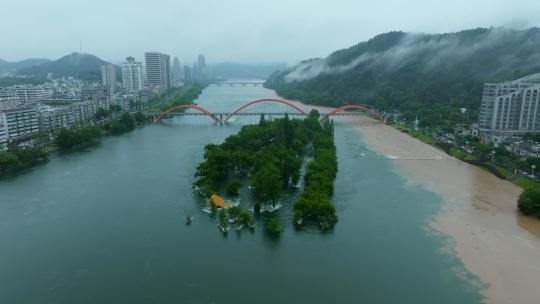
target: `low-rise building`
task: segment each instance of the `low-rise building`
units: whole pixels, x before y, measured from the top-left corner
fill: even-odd
[[[19,85],[1,89],[0,90],[0,98],[15,97],[19,99],[24,102],[37,102],[46,100],[52,98],[52,91],[43,86],[23,85]]]
[[[8,139],[7,136],[7,131],[4,124],[3,125],[3,120],[0,120],[0,151],[6,150],[7,148]]]
[[[15,142],[30,138],[33,135],[39,133],[39,121],[37,107],[33,104],[21,104],[14,107],[8,107],[0,109],[0,124],[3,125],[5,135],[8,143]]]
[[[537,143],[533,141],[519,141],[517,142],[511,143],[509,146],[509,151],[512,152],[515,156],[523,159],[530,158],[536,158],[540,157],[540,144]]]

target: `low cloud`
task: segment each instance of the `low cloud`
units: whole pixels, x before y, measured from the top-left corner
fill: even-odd
[[[455,34],[432,35],[409,33],[405,34],[396,45],[383,52],[374,53],[370,52],[363,53],[358,57],[346,64],[332,66],[328,65],[329,58],[303,62],[290,69],[285,78],[286,82],[308,80],[323,74],[337,74],[345,72],[354,68],[361,64],[366,63],[366,67],[373,66],[384,68],[387,72],[391,72],[403,66],[412,60],[422,56],[425,72],[449,63],[457,63],[467,59],[480,52],[499,47],[508,46],[509,41],[515,41],[521,39],[528,32],[501,28],[492,28],[482,34],[459,39]],[[537,62],[540,56],[538,52],[533,58],[517,58],[513,55],[507,56],[502,64],[506,65],[519,63],[523,64]],[[514,46],[514,53],[518,53],[520,49],[530,47],[532,43],[538,45],[538,41],[529,41],[524,44]]]

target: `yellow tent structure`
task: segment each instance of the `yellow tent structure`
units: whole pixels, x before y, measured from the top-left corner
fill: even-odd
[[[209,203],[213,204],[217,207],[226,209],[231,207],[223,200],[223,198],[216,194],[212,194],[209,199]]]

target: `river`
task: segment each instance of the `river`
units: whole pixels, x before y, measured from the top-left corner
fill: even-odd
[[[442,197],[418,185],[410,185],[389,158],[374,152],[354,128],[346,124],[336,124],[335,135],[339,164],[333,199],[339,220],[334,230],[328,234],[312,230],[295,231],[287,207],[280,211],[286,229],[279,238],[268,237],[259,221],[255,231],[230,232],[225,238],[218,230],[213,220],[201,211],[202,201],[190,191],[195,168],[201,160],[205,143],[221,143],[225,137],[238,131],[243,124],[258,121],[257,117],[235,117],[226,125],[216,125],[206,116],[171,118],[120,136],[106,138],[101,144],[68,154],[53,156],[48,162],[0,182],[0,303],[342,303],[479,303],[483,301],[482,290],[487,286],[469,272],[450,249],[452,241],[430,225],[441,211]],[[273,91],[260,87],[207,87],[196,103],[211,111],[230,111],[251,99],[276,96]],[[286,109],[284,105],[258,104],[245,111]],[[184,215],[194,215],[191,226],[185,226]],[[283,202],[289,206],[294,193]]]

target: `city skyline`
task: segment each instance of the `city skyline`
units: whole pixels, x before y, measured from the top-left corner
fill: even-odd
[[[206,1],[199,3],[178,3],[167,1],[130,6],[130,15],[123,15],[129,3],[123,1],[102,5],[98,2],[74,4],[63,0],[44,2],[37,1],[15,2],[4,4],[5,11],[26,11],[26,19],[8,13],[0,22],[1,27],[13,29],[3,34],[3,42],[10,47],[0,52],[0,58],[9,61],[17,61],[29,58],[43,58],[56,59],[71,52],[80,51],[97,55],[105,60],[120,63],[128,54],[140,58],[149,48],[178,56],[181,62],[204,52],[214,62],[228,61],[246,63],[286,62],[292,63],[306,57],[324,57],[334,50],[350,46],[381,33],[394,30],[433,33],[449,32],[478,27],[499,27],[522,28],[540,25],[534,13],[540,10],[540,3],[523,0],[476,1],[474,5],[464,0],[437,3],[438,10],[445,13],[445,23],[440,22],[440,16],[431,12],[432,1],[418,0],[403,3],[396,0],[390,0],[374,3],[363,1],[345,1],[313,4],[312,0],[279,5],[264,3],[254,8],[252,1],[236,0],[225,3]],[[168,8],[157,15],[148,15],[149,11],[158,3]],[[60,37],[55,34],[60,27],[66,33]],[[182,23],[170,22],[181,15]],[[54,44],[46,43],[53,35],[56,39]],[[102,22],[96,23],[93,18],[99,15]],[[131,32],[136,34],[118,36],[122,32]],[[34,10],[26,10],[30,5]],[[123,16],[120,22],[117,16]]]

